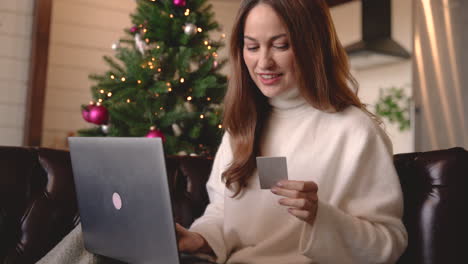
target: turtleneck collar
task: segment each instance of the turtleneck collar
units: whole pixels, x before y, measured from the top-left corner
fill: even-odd
[[[274,112],[284,112],[300,108],[308,104],[304,97],[300,94],[300,92],[298,88],[294,88],[284,92],[273,97],[268,99],[270,105],[271,105]]]

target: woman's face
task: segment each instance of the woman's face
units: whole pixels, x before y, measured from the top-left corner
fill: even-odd
[[[282,93],[292,88],[297,86],[294,65],[294,55],[291,47],[287,29],[277,14],[269,5],[263,4],[259,4],[251,10],[247,17],[245,22],[243,55],[245,63],[252,79],[264,95],[270,98]]]

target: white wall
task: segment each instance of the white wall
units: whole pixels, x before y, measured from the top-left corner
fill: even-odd
[[[363,70],[353,70],[353,73],[360,85],[359,96],[363,102],[369,105],[369,110],[374,110],[374,106],[378,99],[380,88],[385,88],[393,86],[400,87],[404,86],[408,95],[412,95],[412,60],[406,60],[399,63],[376,67]],[[340,40],[344,46],[355,42],[359,40],[361,36],[361,1],[354,1],[349,3],[332,8],[332,15]],[[412,1],[406,0],[392,0],[392,38],[399,43],[412,54]],[[387,132],[392,140],[394,148],[394,153],[414,152],[414,128],[408,131],[400,132],[397,125],[385,122]]]
[[[7,146],[20,146],[23,142],[23,132],[25,113],[26,95],[30,56],[33,12],[34,0],[2,0],[0,3],[0,145]]]

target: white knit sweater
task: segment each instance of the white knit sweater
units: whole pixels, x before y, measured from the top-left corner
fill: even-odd
[[[229,135],[225,135],[217,153],[210,178],[207,184],[210,202],[203,216],[196,220],[190,230],[200,233],[212,247],[219,263],[331,263],[335,264],[358,263],[394,263],[402,253],[407,243],[407,234],[401,220],[403,207],[401,187],[392,160],[391,142],[385,134],[366,113],[355,107],[349,107],[340,113],[328,113],[314,109],[295,91],[270,99],[273,109],[262,138],[261,151],[263,156],[287,156],[289,180],[316,181],[319,187],[319,200],[317,217],[313,226],[298,219],[288,213],[287,208],[278,204],[280,197],[267,190],[260,190],[257,171],[253,176],[242,196],[232,199],[232,192],[226,188],[220,177],[232,159]]]

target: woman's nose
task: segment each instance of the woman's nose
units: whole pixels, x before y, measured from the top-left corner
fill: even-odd
[[[274,59],[273,58],[269,52],[262,52],[260,56],[258,64],[261,69],[270,69],[274,67],[275,63]]]

